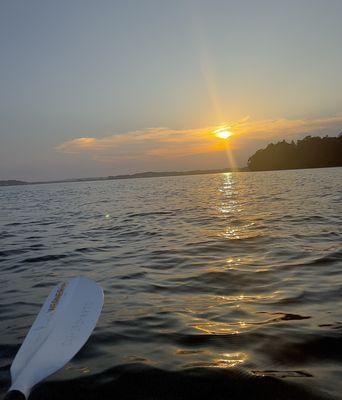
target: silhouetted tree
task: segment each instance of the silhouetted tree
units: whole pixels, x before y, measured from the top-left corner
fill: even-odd
[[[248,167],[250,171],[267,170],[287,169],[306,168],[316,168],[342,166],[342,135],[340,134],[336,137],[314,137],[308,136],[301,140],[294,142],[288,143],[284,140],[275,144],[271,143],[264,149],[259,150],[248,159]]]

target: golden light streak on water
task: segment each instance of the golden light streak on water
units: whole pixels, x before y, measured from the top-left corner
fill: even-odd
[[[235,367],[245,362],[248,358],[247,354],[242,352],[236,352],[234,353],[223,353],[220,357],[213,360],[213,363],[215,367],[224,368],[230,368]]]

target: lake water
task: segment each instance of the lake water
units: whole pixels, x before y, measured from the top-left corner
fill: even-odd
[[[96,329],[85,347],[67,366],[34,391],[31,398],[68,399],[118,398],[123,399],[291,399],[342,398],[342,261],[341,240],[342,168],[247,173],[233,173],[193,176],[20,186],[0,188],[0,272],[1,280],[0,303],[0,394],[8,388],[10,364],[46,296],[55,284],[77,275],[91,277],[102,285],[105,292],[104,308]]]

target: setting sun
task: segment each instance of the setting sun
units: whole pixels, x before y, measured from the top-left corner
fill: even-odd
[[[216,130],[215,129],[214,133],[217,137],[222,139],[226,139],[232,136],[233,133],[227,129],[225,128],[220,128]]]

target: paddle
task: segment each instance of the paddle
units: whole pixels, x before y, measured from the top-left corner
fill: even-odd
[[[65,365],[81,348],[85,343],[95,327],[103,305],[103,290],[98,284],[84,277],[77,277],[54,287],[45,302],[17,354],[11,366],[11,375],[12,385],[4,400],[24,400],[28,397],[33,386]]]

